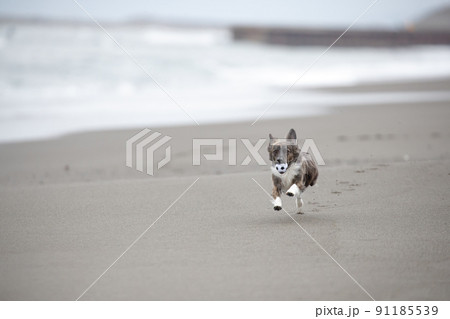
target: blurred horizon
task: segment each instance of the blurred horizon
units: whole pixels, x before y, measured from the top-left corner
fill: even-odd
[[[450,79],[450,45],[431,45],[368,47],[334,47],[309,70],[311,63],[321,56],[328,45],[295,47],[272,45],[262,42],[236,41],[232,30],[222,24],[293,23],[324,27],[339,26],[347,28],[373,1],[345,0],[336,4],[329,0],[317,2],[297,2],[285,0],[280,2],[242,2],[239,6],[236,0],[214,4],[201,0],[190,1],[187,5],[181,1],[170,2],[134,0],[126,3],[100,1],[79,1],[95,19],[121,22],[131,18],[153,16],[153,24],[116,25],[110,30],[114,37],[200,124],[246,121],[253,122],[274,100],[277,104],[263,115],[265,119],[324,114],[336,106],[427,101],[450,101],[450,93],[446,91],[434,92],[408,91],[343,93],[316,89],[334,87],[349,87],[370,83],[386,83]],[[39,4],[5,0],[0,3],[0,16],[11,15],[31,16],[68,22],[79,19],[84,25],[65,23],[57,25],[42,23],[30,24],[5,20],[0,26],[0,143],[5,142],[47,138],[74,132],[149,126],[155,127],[193,124],[191,119],[104,33],[85,14],[73,1],[41,0]],[[450,1],[434,0],[424,3],[417,1],[381,1],[364,14],[354,27],[399,27],[415,16],[421,16]],[[429,18],[440,25],[448,20],[446,11],[442,19]],[[199,28],[181,26],[189,20],[194,21]],[[280,94],[288,87],[292,88],[279,99]]]
[[[266,0],[260,1],[240,1],[234,0],[212,3],[206,0],[196,0],[187,2],[181,0],[167,1],[153,0],[149,1],[141,0],[131,0],[126,2],[101,0],[92,2],[77,0],[95,19],[105,23],[140,21],[173,24],[187,24],[211,26],[254,25],[323,28],[347,28],[374,0],[345,0],[338,3],[332,0],[316,1],[305,1],[283,0],[275,2]],[[450,0],[410,1],[406,0],[388,1],[379,0],[353,28],[378,28],[395,29],[402,28],[441,8],[450,6]],[[35,3],[23,0],[3,0],[0,4],[0,18],[54,20],[64,20],[86,22],[91,21],[74,1],[44,0]]]

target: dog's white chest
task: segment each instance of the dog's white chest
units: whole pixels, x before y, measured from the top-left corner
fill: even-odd
[[[281,179],[282,185],[282,192],[284,193],[292,186],[294,178],[299,173],[301,166],[297,163],[292,165],[288,168],[284,174],[280,174],[275,170],[277,169],[272,169],[273,173],[278,177]]]

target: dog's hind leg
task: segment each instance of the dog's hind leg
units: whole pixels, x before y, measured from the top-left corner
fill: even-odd
[[[303,204],[303,201],[299,194],[295,199],[297,211],[298,214],[303,214],[302,208]]]

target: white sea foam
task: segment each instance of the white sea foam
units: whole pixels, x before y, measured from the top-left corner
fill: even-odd
[[[110,32],[199,123],[242,120],[252,121],[289,86],[298,79],[296,86],[274,105],[263,118],[319,114],[327,107],[337,105],[426,100],[450,100],[448,93],[431,93],[349,94],[329,94],[297,89],[321,86],[348,86],[363,82],[409,80],[450,76],[450,47],[423,47],[387,49],[334,48],[325,55],[299,80],[299,77],[325,48],[319,47],[282,47],[232,41],[230,33],[227,29],[202,29],[147,26],[143,27],[108,27]],[[125,54],[98,28],[81,26],[62,26],[0,25],[0,141],[22,140],[49,137],[71,132],[109,128],[148,127],[183,124],[193,124],[192,120],[171,101],[139,67]]]

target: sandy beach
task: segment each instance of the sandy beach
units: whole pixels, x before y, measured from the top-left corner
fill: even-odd
[[[80,300],[372,300],[448,300],[450,296],[450,193],[450,102],[421,103],[339,107],[322,116],[261,121],[252,126],[247,122],[210,125],[151,128],[171,137],[172,161],[152,177],[125,166],[125,141],[142,129],[80,133],[43,141],[0,144],[0,300],[75,300],[81,296]],[[304,194],[305,215],[294,214],[294,202],[284,196],[284,207],[288,213],[274,211],[267,195],[258,185],[271,192],[270,167],[257,165],[254,160],[247,166],[228,166],[228,148],[222,161],[203,161],[201,166],[192,166],[192,138],[249,138],[253,144],[270,133],[282,138],[292,126],[300,138],[313,138],[327,165],[320,167],[319,183]],[[428,83],[414,83],[414,90],[429,91],[450,89],[450,81],[440,80]],[[87,291],[89,286],[147,229],[146,233]],[[237,148],[238,164],[248,155],[240,141]],[[383,86],[366,86],[350,90],[383,92]],[[192,186],[174,205],[170,206],[193,182]],[[260,152],[267,160],[265,143]]]

